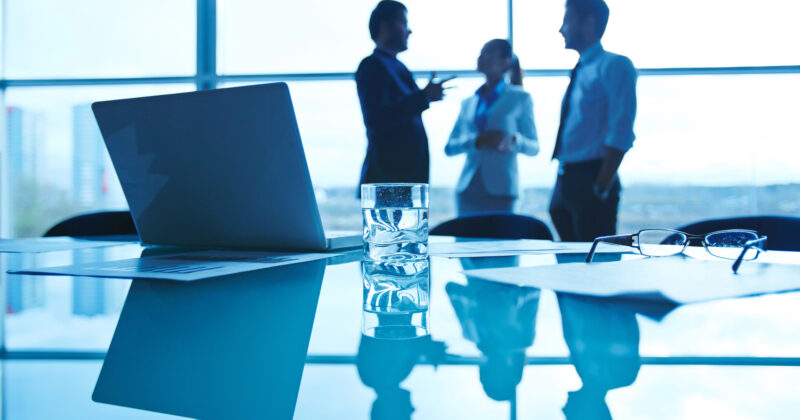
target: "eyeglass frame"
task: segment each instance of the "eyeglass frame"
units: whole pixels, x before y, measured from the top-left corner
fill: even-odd
[[[736,274],[743,261],[747,251],[754,247],[757,251],[756,258],[765,250],[764,245],[768,236],[760,236],[755,230],[741,229],[732,229],[715,231],[700,235],[692,234],[672,229],[643,229],[634,234],[602,236],[595,238],[589,253],[586,259],[586,263],[591,263],[599,243],[603,242],[632,247],[636,249],[641,255],[650,256],[642,253],[638,238],[641,233],[647,231],[661,231],[672,232],[683,235],[686,239],[681,250],[671,255],[676,255],[684,252],[686,248],[692,240],[700,240],[700,242],[708,253],[718,258],[728,259],[714,254],[708,250],[708,245],[706,238],[711,235],[723,233],[734,232],[750,233],[755,234],[756,238],[743,243],[741,252],[734,262],[731,270]],[[636,238],[636,242],[634,245],[634,238]]]
[[[738,274],[738,270],[744,260],[745,255],[748,250],[754,247],[756,248],[757,254],[753,259],[757,258],[764,249],[765,243],[767,239],[767,236],[761,236],[756,239],[750,240],[745,243],[739,256],[735,261],[732,267],[734,274]]]

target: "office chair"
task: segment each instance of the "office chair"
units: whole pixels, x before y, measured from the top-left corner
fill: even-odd
[[[129,211],[104,211],[77,215],[64,220],[52,227],[43,235],[44,237],[61,236],[79,237],[137,235],[137,232],[133,220]]]
[[[533,217],[505,212],[489,212],[466,215],[444,222],[430,230],[430,235],[439,235],[474,238],[513,239],[536,239],[553,240],[553,236],[546,224],[540,220]]]
[[[741,217],[706,220],[692,223],[676,229],[691,234],[703,234],[719,230],[734,229],[747,229],[756,231],[760,234],[768,237],[765,248],[769,250],[800,251],[800,217],[774,216],[748,216]]]

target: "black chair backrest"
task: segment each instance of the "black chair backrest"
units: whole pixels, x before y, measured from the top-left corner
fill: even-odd
[[[430,234],[461,237],[476,238],[517,239],[536,239],[553,240],[553,236],[546,224],[540,220],[533,217],[504,212],[493,212],[489,213],[480,213],[464,216],[447,221],[431,229]]]
[[[108,236],[137,235],[135,225],[129,211],[106,211],[83,214],[71,217],[58,223],[52,227],[43,235],[44,237],[61,236],[79,237]]]
[[[760,235],[764,235],[768,237],[765,249],[771,250],[800,251],[800,218],[783,216],[749,216],[731,218],[704,220],[676,228],[687,233],[700,235],[719,230],[734,229],[745,229],[757,231]]]

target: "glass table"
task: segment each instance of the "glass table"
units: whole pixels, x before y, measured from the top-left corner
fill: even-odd
[[[794,391],[800,386],[799,293],[783,293],[686,305],[584,297],[477,280],[460,273],[464,268],[565,263],[554,255],[458,259],[430,258],[429,335],[412,339],[386,340],[361,335],[363,285],[359,250],[345,256],[189,283],[149,280],[131,280],[3,274],[6,310],[3,315],[2,418],[153,418],[177,416],[195,418],[401,419],[454,418],[500,419],[531,418],[578,419],[789,418],[800,410]],[[1,254],[2,270],[138,257],[143,250],[137,244],[36,254]]]

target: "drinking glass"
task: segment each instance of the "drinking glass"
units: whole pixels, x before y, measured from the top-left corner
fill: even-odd
[[[400,264],[427,259],[428,223],[428,184],[407,184],[395,183],[393,184],[365,184],[361,186],[363,226],[364,258],[376,261]]]
[[[396,338],[412,338],[428,334],[428,301],[430,277],[428,251],[428,184],[389,184],[364,184],[361,188],[363,224],[363,259],[362,263],[363,301],[362,332],[369,337]]]

